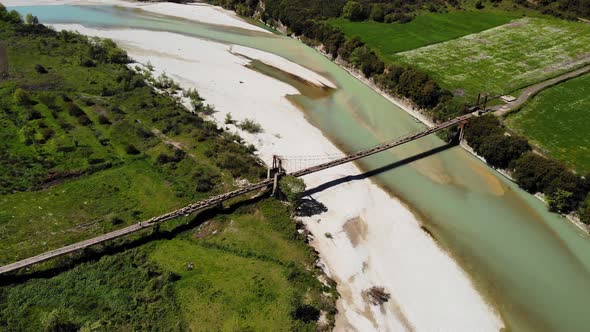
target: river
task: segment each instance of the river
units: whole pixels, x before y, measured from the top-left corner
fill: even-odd
[[[548,212],[544,204],[512,183],[459,147],[449,147],[437,137],[431,136],[363,160],[357,163],[375,181],[392,195],[398,198],[419,217],[439,244],[446,249],[472,278],[480,292],[500,313],[509,331],[586,331],[590,329],[590,317],[587,313],[590,302],[590,242],[587,236],[562,217]],[[89,27],[112,28],[136,28],[173,32],[224,43],[242,45],[273,53],[309,68],[331,79],[339,87],[333,93],[325,95],[297,95],[290,97],[305,113],[309,121],[317,127],[343,151],[353,151],[393,138],[422,127],[413,118],[319,53],[294,39],[274,34],[251,32],[245,30],[204,24],[146,13],[139,10],[104,6],[36,6],[32,7],[16,7],[22,14],[33,13],[44,23],[77,23]]]

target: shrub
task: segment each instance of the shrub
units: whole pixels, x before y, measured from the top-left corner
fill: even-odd
[[[31,103],[31,99],[30,95],[27,91],[20,88],[17,88],[14,93],[14,97],[15,101],[18,105],[28,105]]]
[[[291,176],[285,176],[281,178],[279,183],[279,187],[282,193],[286,196],[288,201],[293,204],[297,204],[302,197],[306,189],[305,183],[302,179]]]
[[[232,113],[227,113],[225,117],[224,123],[227,124],[235,124],[236,122],[233,118],[231,114]]]
[[[25,119],[29,121],[40,119],[44,118],[43,117],[43,115],[38,111],[34,109],[27,109],[26,111],[25,109],[24,115]]]
[[[381,305],[384,303],[388,302],[391,297],[392,296],[388,293],[384,291],[386,290],[382,287],[377,287],[375,286],[370,289],[366,293],[370,300],[372,304],[377,305]]]
[[[35,67],[35,71],[40,74],[45,74],[49,72],[42,66],[43,65],[38,64],[36,64]]]
[[[85,114],[83,114],[77,117],[78,124],[85,126],[92,124],[92,122],[89,117]]]
[[[53,137],[55,133],[55,132],[53,129],[49,128],[42,128],[40,131],[42,137],[44,141],[46,141]]]
[[[200,111],[203,114],[208,116],[213,115],[216,111],[214,107],[208,104],[204,106],[201,106]]]
[[[352,21],[356,21],[364,19],[363,18],[363,12],[361,4],[355,1],[348,1],[345,5],[342,10],[342,16]]]
[[[114,216],[110,218],[110,224],[114,226],[122,224],[124,221],[124,220],[117,216]]]
[[[110,121],[105,115],[101,114],[100,116],[99,114],[98,120],[100,124],[105,125],[110,125],[111,123]]]
[[[69,321],[68,316],[65,312],[65,310],[59,309],[54,309],[54,310],[44,315],[41,319],[42,324],[44,331],[50,332],[73,331],[77,331],[80,327]]]
[[[150,133],[152,132],[146,130],[142,127],[137,127],[136,130],[137,135],[142,138],[145,139],[152,137],[153,137],[153,133]]]
[[[195,190],[202,193],[211,191],[215,186],[216,182],[219,178],[219,175],[209,168],[203,167],[199,167],[193,174],[192,178],[195,184]]]
[[[320,310],[311,305],[303,304],[298,306],[297,306],[292,315],[294,319],[300,320],[306,322],[313,322],[318,320],[320,316]]]
[[[125,148],[126,153],[130,155],[136,155],[140,154],[140,152],[134,145],[130,144],[128,144]]]
[[[247,132],[254,134],[263,132],[261,125],[250,119],[245,119],[245,120],[241,122],[238,126],[238,127]]]
[[[65,104],[65,108],[71,116],[78,117],[84,115],[86,115],[82,109],[77,105],[72,102],[69,102]]]
[[[169,157],[168,155],[164,153],[160,153],[157,157],[156,159],[156,163],[159,165],[161,165],[165,164],[169,162]]]
[[[41,94],[38,98],[40,102],[52,110],[58,110],[58,108],[56,106],[55,100],[55,96],[51,94]]]

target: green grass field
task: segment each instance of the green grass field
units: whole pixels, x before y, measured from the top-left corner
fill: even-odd
[[[444,87],[471,100],[480,92],[488,92],[493,95],[510,93],[521,88],[570,70],[590,62],[590,25],[582,23],[546,18],[523,18],[499,27],[457,39],[396,54],[397,61],[415,66],[428,72]]]
[[[526,135],[532,143],[544,150],[550,156],[562,161],[582,174],[590,172],[590,82],[590,75],[586,75],[564,82],[541,92],[536,96],[518,112],[508,117],[507,122],[509,126],[518,132]]]
[[[309,306],[325,311],[328,319],[333,319],[336,294],[332,287],[323,286],[315,276],[313,251],[300,238],[294,241],[295,224],[289,219],[289,209],[276,199],[267,199],[254,204],[241,207],[229,214],[221,214],[196,227],[180,232],[171,239],[154,240],[146,244],[79,265],[52,278],[38,278],[0,288],[0,329],[10,326],[10,330],[29,331],[44,330],[51,318],[86,330],[247,331],[316,331],[315,321],[308,322],[293,313],[299,308]]]
[[[395,53],[406,51],[437,43],[439,43],[495,27],[509,22],[519,16],[508,13],[500,13],[477,11],[467,11],[463,12],[454,12],[439,14],[426,14],[418,16],[410,22],[405,24],[393,23],[382,23],[371,21],[355,22],[342,18],[330,20],[329,23],[342,29],[347,36],[358,36],[374,50],[380,54],[385,61],[393,61]]]

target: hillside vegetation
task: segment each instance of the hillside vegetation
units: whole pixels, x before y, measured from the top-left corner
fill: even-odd
[[[124,52],[111,41],[88,38],[72,32],[56,32],[36,23],[24,24],[18,14],[0,7],[0,38],[8,47],[9,75],[0,80],[0,265],[6,264],[159,215],[203,198],[232,189],[237,178],[256,181],[266,172],[252,153],[254,149],[243,145],[239,136],[225,132],[199,115],[212,112],[194,90],[183,93],[192,100],[195,113],[188,112],[176,99],[182,93],[167,76],[152,77],[148,66],[134,66]],[[316,331],[333,323],[337,295],[332,284],[323,284],[317,279],[321,272],[315,266],[315,255],[291,217],[292,209],[273,198],[235,199],[222,207],[165,223],[153,229],[41,264],[11,276],[3,276],[0,282],[0,330],[33,331],[122,331],[185,330],[190,328],[207,331],[228,330],[283,330]]]

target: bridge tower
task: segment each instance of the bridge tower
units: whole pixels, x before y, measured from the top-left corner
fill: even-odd
[[[459,134],[458,143],[461,144],[462,140],[463,142],[464,134],[464,127],[466,123],[466,121],[464,121],[460,123],[459,128]]]
[[[282,165],[282,161],[280,157],[276,155],[273,155],[272,167],[268,168],[267,175],[268,180],[272,177],[274,178],[272,193],[273,196],[277,194],[278,190],[278,183],[280,179],[280,177],[287,173],[286,172]]]
[[[479,92],[477,98],[476,107],[485,112],[486,109],[489,96],[489,94],[484,92],[485,93]],[[483,96],[483,100],[482,102],[482,98]],[[480,104],[482,105],[480,108]]]

